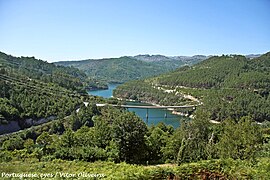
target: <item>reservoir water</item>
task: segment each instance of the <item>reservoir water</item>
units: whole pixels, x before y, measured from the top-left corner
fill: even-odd
[[[170,111],[163,109],[155,109],[137,108],[128,108],[128,110],[134,112],[142,119],[149,125],[153,124],[155,125],[159,123],[160,122],[162,122],[168,125],[172,125],[175,128],[179,127],[181,119],[186,118],[181,116],[172,114],[171,111]],[[109,84],[108,89],[106,90],[99,90],[89,91],[88,93],[92,95],[99,96],[101,96],[105,98],[109,98],[112,97],[113,91],[119,84]],[[149,104],[142,103],[138,102],[127,102],[127,104],[132,105],[138,105],[142,106],[143,105],[148,105],[149,107]],[[147,120],[146,115],[148,112],[148,123]]]
[[[99,96],[106,98],[108,98],[112,97],[113,91],[119,84],[109,84],[108,87],[108,89],[104,90],[92,90],[88,92],[88,93],[92,95]]]

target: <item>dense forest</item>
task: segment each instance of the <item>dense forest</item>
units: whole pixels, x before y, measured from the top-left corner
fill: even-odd
[[[98,87],[102,88],[106,88],[105,84],[92,78],[87,77],[85,73],[73,67],[69,67],[57,66],[51,63],[48,63],[44,61],[36,59],[33,57],[16,57],[0,52],[0,68],[3,70],[10,71],[18,77],[22,76],[29,77],[33,79],[39,80],[46,83],[53,83],[68,89],[71,90],[75,90],[79,92],[85,92],[85,89],[89,88],[89,89]],[[0,73],[4,75],[4,72]]]
[[[37,124],[39,120],[45,119],[54,119],[58,117],[63,117],[68,115],[82,104],[83,101],[81,97],[82,95],[86,96],[86,89],[92,88],[96,88],[96,82],[90,79],[82,72],[77,69],[70,67],[62,67],[39,60],[38,60],[33,57],[22,57],[18,58],[0,52],[0,124],[9,124],[10,121],[14,121],[18,122],[20,127],[23,128],[28,127],[34,124]]]
[[[0,158],[1,164],[0,169],[6,172],[27,172],[27,168],[19,169],[27,163],[29,167],[36,168],[34,172],[38,173],[45,172],[55,172],[63,170],[70,172],[91,171],[83,168],[88,167],[95,173],[104,173],[105,178],[112,179],[124,178],[145,179],[165,179],[170,176],[177,178],[198,178],[209,177],[231,179],[258,178],[267,179],[270,175],[268,170],[270,156],[269,152],[270,144],[270,123],[259,125],[249,117],[243,117],[237,122],[230,119],[221,124],[211,124],[203,112],[197,112],[194,120],[187,122],[182,122],[178,130],[161,123],[155,126],[147,127],[145,123],[133,113],[111,107],[97,108],[94,104],[90,104],[86,107],[82,107],[78,113],[73,113],[68,119],[61,119],[14,134],[1,137],[1,149]],[[155,164],[164,164],[164,168],[160,167]],[[72,168],[67,171],[66,166]],[[38,167],[38,163],[44,167]],[[116,169],[112,173],[111,168]],[[138,164],[137,167],[131,164]]]
[[[207,58],[204,56],[182,57],[169,57],[158,55],[137,55],[139,56],[130,57],[126,56],[118,58],[99,59],[95,59],[76,61],[62,61],[54,63],[60,65],[71,67],[75,67],[81,70],[86,73],[90,77],[91,77],[111,83],[121,83],[132,80],[140,79],[161,74],[167,72],[171,71],[181,66],[194,64],[203,60]]]
[[[164,104],[176,104],[197,103],[198,107],[194,113],[194,119],[186,121],[181,121],[181,126],[175,129],[171,126],[160,123],[155,126],[148,126],[135,114],[124,109],[110,106],[97,107],[95,103],[123,103],[113,99],[104,99],[84,94],[81,88],[58,84],[62,80],[60,75],[57,82],[52,79],[48,83],[43,79],[19,70],[12,67],[1,67],[0,113],[1,123],[7,123],[12,120],[30,118],[37,119],[41,117],[56,116],[54,120],[13,133],[0,136],[0,171],[6,173],[51,173],[55,176],[57,172],[70,173],[93,173],[102,174],[103,179],[247,179],[269,179],[270,157],[270,127],[269,118],[269,102],[267,77],[269,62],[269,53],[258,58],[250,60],[240,56],[231,56],[213,57],[195,66],[181,68],[172,73],[141,81],[135,81],[122,85],[115,93],[124,98],[142,99]],[[184,73],[190,73],[193,69],[211,69],[209,78],[213,76],[221,80],[208,85],[200,75],[194,76],[193,86],[188,87],[184,80],[189,76]],[[241,76],[244,72],[245,86],[231,83],[235,76]],[[262,79],[258,82],[252,75],[249,79],[249,72],[262,73]],[[219,67],[227,62],[231,64],[232,73],[229,66],[215,70],[215,66]],[[170,78],[175,78],[179,84],[171,84]],[[211,119],[220,120],[220,123],[209,123]],[[238,64],[246,70],[234,66],[233,61]],[[78,82],[84,85],[84,81],[79,78]],[[66,178],[57,176],[60,180]],[[245,83],[251,81],[253,85]],[[98,177],[90,177],[94,180]],[[238,69],[242,70],[237,73]],[[176,76],[179,72],[180,76]]]
[[[267,53],[257,58],[251,59],[238,55],[214,56],[202,62],[190,67],[186,66],[178,69],[176,71],[152,78],[148,79],[135,81],[126,83],[118,87],[114,92],[114,96],[126,99],[131,99],[149,102],[152,102],[163,105],[177,105],[185,103],[185,99],[192,100],[196,103],[201,105],[198,107],[205,110],[204,111],[208,112],[210,119],[220,121],[227,119],[227,118],[238,119],[244,116],[250,116],[255,120],[261,122],[266,120],[270,121],[270,98],[269,94],[270,88],[270,53]],[[194,97],[188,99],[187,96]]]

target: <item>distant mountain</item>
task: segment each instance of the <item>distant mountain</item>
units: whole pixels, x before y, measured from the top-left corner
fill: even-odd
[[[145,54],[147,55],[141,55],[133,56],[135,59],[144,61],[149,62],[169,61],[180,61],[186,63],[188,65],[190,65],[198,62],[205,59],[209,58],[210,56],[199,55],[191,56],[173,56],[155,55],[151,55]]]
[[[168,61],[172,59],[166,56],[160,55],[151,55],[147,54],[145,55],[140,55],[134,56],[132,57],[138,60],[149,62],[165,61]]]
[[[183,57],[179,56],[175,57],[171,57],[160,55],[139,55],[135,56],[126,56],[118,58],[97,59],[93,59],[77,61],[62,61],[54,63],[57,65],[68,66],[77,68],[85,72],[88,76],[96,79],[103,80],[109,82],[113,82],[122,83],[127,81],[132,80],[140,79],[157,75],[168,72],[174,70],[179,67],[187,65],[191,65],[201,61],[207,58],[206,56],[201,56]]]
[[[248,54],[250,55],[246,55],[245,57],[251,59],[260,57],[262,54]]]

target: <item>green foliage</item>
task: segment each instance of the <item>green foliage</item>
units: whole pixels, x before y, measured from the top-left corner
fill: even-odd
[[[34,125],[60,117],[63,118],[68,115],[78,107],[82,102],[78,93],[85,91],[83,90],[87,85],[87,78],[85,74],[74,68],[62,67],[58,67],[52,64],[33,58],[23,57],[19,58],[7,55],[0,52],[0,58],[1,70],[0,79],[0,111],[1,123],[8,123],[8,121],[19,121],[19,125],[22,129]],[[59,126],[59,131],[62,129]]]
[[[235,159],[250,159],[254,158],[257,151],[260,150],[262,143],[262,135],[261,128],[254,122],[248,117],[244,117],[237,123],[236,123],[230,120],[226,120],[224,124],[224,131],[221,136],[220,140],[217,144],[217,146],[221,158],[230,158],[228,157]]]
[[[89,127],[84,125],[75,131],[68,129],[61,135],[50,135],[46,132],[40,133],[36,140],[36,145],[29,139],[25,135],[25,140],[19,139],[23,143],[21,148],[9,148],[0,153],[0,160],[5,162],[10,161],[9,166],[13,166],[13,162],[19,161],[17,168],[22,166],[23,161],[36,160],[47,164],[45,169],[35,168],[39,173],[46,169],[51,172],[60,171],[67,171],[66,167],[68,166],[68,172],[84,172],[97,170],[88,166],[92,163],[86,163],[83,161],[94,162],[95,166],[99,163],[98,169],[98,173],[105,172],[107,178],[126,178],[159,179],[171,177],[196,179],[204,177],[229,178],[240,178],[244,177],[255,178],[264,178],[269,176],[266,170],[270,167],[269,162],[265,159],[269,159],[267,145],[268,141],[263,143],[262,132],[267,133],[268,125],[259,126],[255,124],[248,118],[241,119],[238,123],[229,121],[225,121],[221,124],[210,124],[207,118],[209,116],[203,112],[197,112],[195,118],[191,121],[181,123],[181,127],[174,131],[171,126],[167,126],[161,123],[156,126],[148,127],[137,117],[132,113],[111,107],[105,107],[93,115],[94,127]],[[121,164],[111,164],[107,161],[119,162],[124,161],[129,163],[150,164],[169,162],[177,163],[179,166],[168,164],[156,166],[142,166]],[[15,141],[10,138],[4,142],[2,148]],[[67,161],[59,160],[75,160],[72,165]],[[23,168],[19,168],[17,172],[21,172]],[[15,166],[11,172],[16,172]],[[7,166],[0,167],[8,170]],[[50,169],[51,165],[55,168]],[[104,171],[101,169],[106,166]],[[71,169],[77,167],[74,171]],[[248,161],[251,159],[256,161]]]
[[[15,73],[16,71],[16,76],[21,76],[28,77],[48,83],[52,83],[57,84],[68,89],[82,91],[84,86],[87,84],[87,76],[82,72],[75,68],[71,67],[67,67],[57,66],[53,64],[40,60],[36,59],[33,57],[14,57],[1,52],[0,53],[0,62],[5,69],[2,70],[3,74],[11,74],[11,72]]]
[[[173,163],[177,162],[178,153],[185,135],[185,133],[186,123],[182,121],[181,124],[181,126],[177,129],[175,131],[170,137],[168,137],[167,141],[165,146],[161,148],[161,150],[163,154],[164,159],[168,162],[173,162]]]
[[[168,139],[169,135],[168,135],[169,133],[165,131],[158,127],[154,127],[149,133],[150,135],[148,136],[146,140],[148,152],[147,157],[148,155],[148,161],[150,161],[150,163],[162,163],[164,160],[163,154],[161,150],[166,144],[166,143]]]
[[[38,91],[34,89],[33,91],[29,90],[26,86],[24,87],[14,84],[11,91],[9,91],[10,95],[9,99],[5,98],[0,98],[0,107],[1,105],[0,113],[5,119],[10,120],[20,120],[18,119],[26,120],[27,118],[31,118],[35,120],[42,118],[47,118],[56,116],[60,113],[63,113],[64,115],[68,114],[76,108],[82,101],[78,98],[72,98],[67,96],[63,96],[56,93],[55,94],[45,93]],[[21,123],[21,127],[29,126],[29,124]]]
[[[71,147],[72,146],[96,146],[96,138],[94,132],[95,134],[94,128],[90,128],[86,126],[83,126],[74,133],[74,137],[72,138],[74,142],[75,143],[71,143],[73,144],[69,146]]]
[[[13,157],[11,152],[10,151],[6,151],[2,150],[0,152],[0,162],[8,162],[12,160],[12,156]]]
[[[176,130],[172,136],[168,138],[166,145],[162,149],[164,156],[167,161],[176,162],[180,164],[187,162],[195,162],[201,160],[211,159],[214,153],[212,150],[214,147],[214,138],[216,135],[208,119],[204,116],[198,114],[194,120],[187,122],[181,122],[181,127]]]
[[[9,150],[12,151],[16,149],[18,150],[23,148],[23,139],[21,137],[17,136],[14,137],[9,139],[5,141],[4,142],[2,146],[5,150]]]
[[[261,122],[267,120],[269,121],[270,115],[269,96],[268,98],[247,90],[216,90],[211,92],[205,93],[205,97],[203,99],[204,104],[201,108],[205,111],[209,112],[211,119],[221,121],[225,119],[230,118],[235,119],[233,120],[239,119],[244,116],[251,116],[255,120]]]
[[[63,135],[62,135],[58,145],[61,147],[64,147],[69,148],[73,146],[75,146],[76,142],[76,139],[73,131],[69,129],[67,129]]]
[[[51,152],[51,148],[50,146],[53,142],[53,140],[51,136],[50,136],[48,132],[44,132],[36,139],[36,143],[41,147],[42,147],[43,153],[45,154],[49,153],[50,150]]]
[[[122,163],[117,164],[110,162],[102,162],[98,161],[93,163],[77,161],[70,161],[56,160],[45,162],[38,162],[34,160],[18,161],[4,162],[0,164],[0,171],[8,173],[30,173],[28,172],[40,174],[51,173],[55,175],[57,172],[72,173],[76,175],[76,179],[85,179],[85,177],[78,177],[78,173],[93,174],[102,174],[103,178],[101,179],[110,179],[114,180],[123,179],[146,179],[153,180],[174,178],[175,179],[269,179],[270,175],[269,173],[270,161],[269,159],[259,159],[258,163],[252,164],[246,161],[228,159],[224,160],[214,160],[202,161],[195,163],[182,164],[181,166],[176,166],[173,164],[166,164],[163,166],[141,166]],[[54,179],[61,179],[57,175]]]
[[[109,146],[110,142],[112,139],[112,129],[109,123],[109,122],[104,119],[100,118],[102,117],[98,117],[94,119],[95,126],[94,129],[94,136],[96,141],[96,145],[99,147],[104,148],[108,146]]]
[[[94,125],[93,119],[94,115],[98,115],[100,114],[98,109],[97,108],[96,104],[88,104],[87,106],[83,106],[75,113],[76,112],[72,113],[72,114],[69,121],[70,121],[70,128],[75,131],[83,126],[93,127]]]
[[[54,121],[54,123],[53,121],[49,131],[50,134],[62,134],[63,133],[65,129],[63,123],[60,121]]]
[[[116,143],[120,153],[120,160],[128,162],[140,162],[141,159],[144,153],[145,143],[145,137],[147,130],[146,124],[139,118],[133,113],[129,112],[126,112],[113,121],[112,127],[113,135],[113,139]]]
[[[26,149],[29,154],[33,151],[34,147],[34,141],[31,139],[27,139],[25,140],[23,145],[25,149]]]

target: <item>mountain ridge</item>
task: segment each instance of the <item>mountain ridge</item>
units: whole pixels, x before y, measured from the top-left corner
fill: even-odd
[[[81,70],[87,74],[87,75],[96,79],[103,80],[108,82],[112,82],[121,83],[131,80],[141,79],[144,78],[154,76],[171,71],[179,67],[187,65],[191,65],[206,59],[207,58],[203,56],[194,58],[189,58],[189,60],[179,58],[179,59],[174,58],[170,58],[162,55],[155,55],[151,56],[145,55],[140,55],[136,56],[124,56],[117,58],[92,59],[73,61],[61,61],[53,63],[57,65],[68,66],[72,66]]]
[[[113,57],[95,58],[77,59],[61,60],[57,60],[52,62],[52,63],[69,62],[79,62],[91,60],[103,60],[116,59],[120,58],[127,57],[133,58],[139,60],[145,60],[142,58],[146,57],[150,58],[163,57],[164,59],[171,60],[179,60],[197,58],[206,58],[206,59],[213,56],[220,56],[218,55],[205,55],[201,54],[189,55],[180,55],[176,56],[172,55],[152,54],[139,54],[137,55],[132,55],[134,56],[129,55],[125,55],[117,57]],[[247,58],[255,58],[260,56],[264,54],[256,53],[255,54],[251,53],[251,54],[242,55],[246,57]],[[233,54],[223,54],[226,55],[235,55]],[[162,58],[161,60],[163,60]],[[147,61],[146,59],[145,61]],[[152,59],[151,61],[153,61]]]

